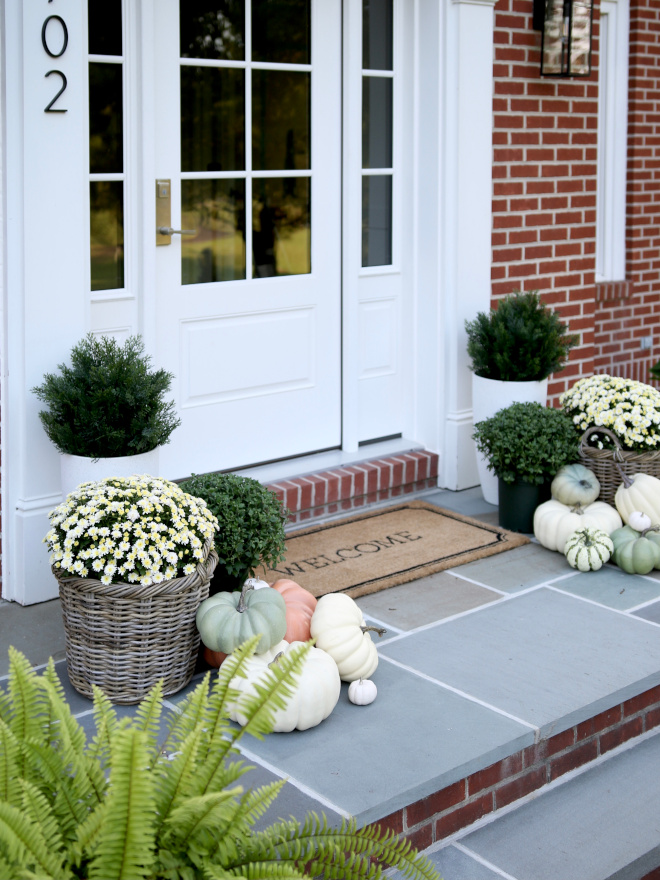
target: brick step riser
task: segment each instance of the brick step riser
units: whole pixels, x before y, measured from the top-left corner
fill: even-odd
[[[571,771],[587,764],[620,745],[660,725],[660,685],[535,745],[526,748],[494,764],[456,782],[374,823],[410,840],[419,849],[423,849],[454,834],[494,811],[510,804]],[[660,872],[650,874],[648,880],[660,880]]]
[[[290,522],[297,523],[316,517],[330,515],[437,487],[438,465],[438,454],[426,451],[417,451],[399,455],[380,458],[267,484],[291,513]]]

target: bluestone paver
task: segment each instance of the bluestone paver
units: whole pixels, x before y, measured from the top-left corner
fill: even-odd
[[[613,565],[606,565],[594,572],[581,572],[572,577],[556,583],[557,588],[575,595],[615,609],[626,610],[660,597],[660,582],[646,577],[631,575]]]
[[[451,570],[462,576],[486,587],[491,587],[509,594],[544,584],[556,579],[575,575],[562,554],[549,551],[533,541],[528,544],[514,548],[498,555],[468,563]]]

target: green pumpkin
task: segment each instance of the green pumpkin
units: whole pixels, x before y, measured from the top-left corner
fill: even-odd
[[[254,589],[254,579],[247,579],[240,593],[220,592],[202,602],[197,612],[196,623],[203,644],[211,650],[230,654],[244,642],[255,635],[262,635],[255,653],[260,654],[267,651],[283,639],[287,629],[285,600],[276,589]]]
[[[646,574],[655,568],[660,570],[660,534],[656,531],[649,530],[640,532],[627,525],[614,531],[610,536],[614,545],[612,559],[621,569],[631,574]]]
[[[551,493],[553,498],[568,506],[579,505],[585,506],[596,501],[600,493],[600,484],[595,474],[581,463],[573,463],[562,467],[553,479],[551,486]]]

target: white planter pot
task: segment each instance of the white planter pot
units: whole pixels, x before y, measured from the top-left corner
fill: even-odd
[[[129,477],[135,474],[148,474],[152,476],[158,476],[159,464],[159,448],[138,455],[103,458],[96,460],[81,456],[65,454],[60,455],[61,479],[62,494],[64,498],[82,482],[100,480],[109,477]]]
[[[538,402],[542,405],[546,405],[548,379],[537,381],[503,381],[480,377],[472,373],[472,384],[473,424],[491,417],[500,410],[514,403]],[[488,467],[488,461],[476,450],[479,478],[484,498],[489,504],[498,505],[498,478]]]

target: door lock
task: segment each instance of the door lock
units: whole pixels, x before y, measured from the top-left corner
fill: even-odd
[[[167,179],[156,179],[156,246],[171,245],[171,237],[174,234],[185,235],[196,235],[198,230],[192,230],[174,229],[171,225],[171,180]]]

